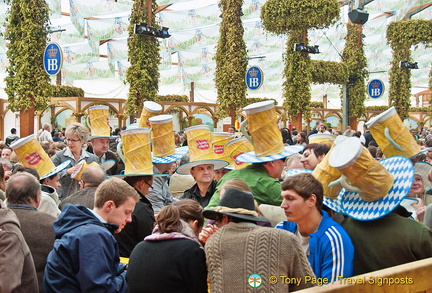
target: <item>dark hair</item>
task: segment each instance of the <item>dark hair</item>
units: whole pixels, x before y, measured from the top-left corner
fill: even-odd
[[[157,219],[158,228],[160,233],[164,233],[181,232],[183,227],[181,220],[188,222],[198,220],[198,226],[202,227],[204,223],[204,218],[202,214],[203,209],[199,203],[193,200],[189,199],[184,199],[173,203],[173,204],[165,206],[159,211]]]
[[[316,206],[319,211],[322,209],[323,201],[323,189],[322,185],[312,174],[306,173],[301,173],[296,175],[288,177],[283,181],[281,187],[282,191],[293,190],[301,196],[305,201],[314,193],[317,199]]]
[[[153,178],[153,176],[151,175],[143,175],[141,176],[128,176],[124,178],[124,182],[125,180],[130,186],[134,187],[136,183],[142,180],[144,180],[148,182],[152,180]]]
[[[30,174],[37,178],[37,180],[40,180],[40,178],[39,174],[38,174],[36,169],[29,167],[24,166],[19,164],[15,164],[12,171],[12,174],[21,173],[25,172]]]
[[[16,128],[12,128],[11,131],[12,134],[16,134]]]
[[[368,149],[373,158],[376,158],[377,150],[378,148],[374,146],[369,146]]]
[[[329,152],[330,148],[330,147],[324,144],[312,143],[307,145],[306,146],[304,150],[304,151],[308,149],[311,150],[313,150],[316,157],[318,157],[322,155],[326,155]]]

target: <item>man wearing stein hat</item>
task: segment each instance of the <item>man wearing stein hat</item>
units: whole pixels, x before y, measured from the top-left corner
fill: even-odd
[[[261,227],[255,224],[266,219],[255,213],[254,199],[252,193],[234,188],[228,188],[218,206],[203,212],[204,217],[215,220],[219,230],[209,238],[205,245],[205,249],[212,292],[245,292],[248,287],[259,288],[264,292],[289,292],[313,286],[310,280],[314,275],[299,242],[294,235],[284,230]],[[295,282],[285,282],[285,279],[298,280]],[[284,279],[279,279],[281,275]]]
[[[214,171],[225,167],[229,164],[227,161],[216,159],[213,150],[213,146],[212,135],[207,125],[197,125],[187,128],[185,131],[189,141],[189,146],[190,162],[184,164],[178,167],[175,171],[179,174],[184,175],[190,174],[195,179],[196,183],[189,189],[184,192],[180,199],[192,199],[200,203],[201,207],[206,207],[211,199],[216,188],[217,182],[214,178]]]
[[[220,198],[219,196],[220,188],[226,180],[233,178],[241,178],[248,184],[258,204],[280,205],[282,201],[280,196],[281,192],[281,186],[279,180],[284,167],[286,158],[301,151],[304,147],[300,145],[284,146],[281,133],[277,126],[277,118],[274,106],[274,101],[264,101],[249,105],[243,109],[247,115],[247,124],[248,132],[245,131],[246,123],[242,123],[241,131],[251,142],[255,150],[238,155],[234,160],[245,163],[253,163],[243,168],[232,171],[223,176],[219,182],[213,197],[207,207],[215,207]],[[268,120],[266,124],[265,120]]]

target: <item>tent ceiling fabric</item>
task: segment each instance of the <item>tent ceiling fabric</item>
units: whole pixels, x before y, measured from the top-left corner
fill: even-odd
[[[127,53],[127,28],[129,24],[129,16],[133,1],[129,0],[47,0],[51,10],[51,21],[53,29],[60,27],[66,31],[50,34],[51,41],[59,43],[62,47],[64,54],[64,63],[62,71],[62,84],[82,87],[87,97],[127,98],[128,87],[124,83],[126,70],[129,65]],[[215,0],[195,0],[191,1],[173,0],[160,0],[157,5],[173,4],[158,14],[157,19],[161,25],[169,28],[170,38],[161,40],[160,94],[189,94],[190,82],[195,81],[195,101],[200,102],[216,102],[216,92],[214,85],[215,62],[213,58],[218,37],[221,13]],[[265,58],[251,59],[248,64],[258,66],[264,71],[265,81],[262,87],[256,91],[248,91],[248,97],[266,97],[275,99],[282,105],[283,57],[287,36],[271,34],[263,30],[260,18],[260,10],[265,0],[244,0],[242,18],[245,31],[244,36],[248,50],[248,56],[264,56]],[[391,50],[386,41],[386,27],[392,21],[401,20],[411,7],[430,2],[417,0],[376,0],[365,6],[365,12],[369,12],[369,20],[363,27],[365,50],[371,79],[381,79],[388,89],[388,72],[392,55]],[[341,17],[338,23],[327,29],[309,31],[310,45],[319,45],[320,54],[311,55],[312,59],[331,61],[340,61],[345,42],[348,7],[341,8]],[[421,45],[412,48],[412,57],[418,64],[420,69],[412,71],[412,92],[416,93],[427,89],[432,49]],[[312,100],[321,101],[324,94],[328,95],[330,108],[340,106],[340,91],[339,86],[327,84],[312,86]],[[0,80],[4,77],[7,64],[5,43],[3,38],[0,42]],[[367,99],[367,105],[387,105],[388,90],[381,99]],[[432,8],[427,8],[412,18],[432,19]],[[0,3],[0,22],[4,23],[7,5]],[[1,82],[0,87],[4,89],[5,83]]]

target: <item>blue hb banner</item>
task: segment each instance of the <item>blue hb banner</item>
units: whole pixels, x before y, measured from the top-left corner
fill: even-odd
[[[46,47],[44,51],[43,60],[44,68],[46,72],[50,75],[56,75],[61,69],[63,61],[63,54],[61,48],[58,44],[54,43],[49,43]]]
[[[372,98],[379,98],[383,95],[384,91],[384,85],[382,81],[378,79],[374,79],[369,82],[367,87],[368,93],[368,95]]]
[[[260,88],[263,83],[264,79],[264,75],[262,71],[259,67],[255,66],[253,66],[248,69],[246,73],[245,80],[247,87],[251,90],[256,90]]]

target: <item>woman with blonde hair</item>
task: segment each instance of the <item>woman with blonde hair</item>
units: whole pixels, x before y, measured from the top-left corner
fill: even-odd
[[[68,147],[56,153],[52,158],[53,163],[57,166],[70,159],[70,167],[60,172],[60,182],[61,186],[57,191],[60,199],[63,199],[75,192],[79,189],[79,182],[70,176],[75,173],[81,168],[79,162],[84,161],[88,164],[94,162],[98,162],[98,157],[95,155],[86,151],[85,148],[89,135],[89,130],[84,125],[75,122],[70,124],[66,129],[65,134],[66,138],[65,141]]]
[[[161,209],[157,217],[157,226],[154,231],[135,247],[130,256],[126,278],[128,283],[129,292],[198,292],[207,292],[207,273],[205,253],[197,237],[203,227],[204,221],[202,213],[203,209],[199,203],[190,199],[183,199]]]

